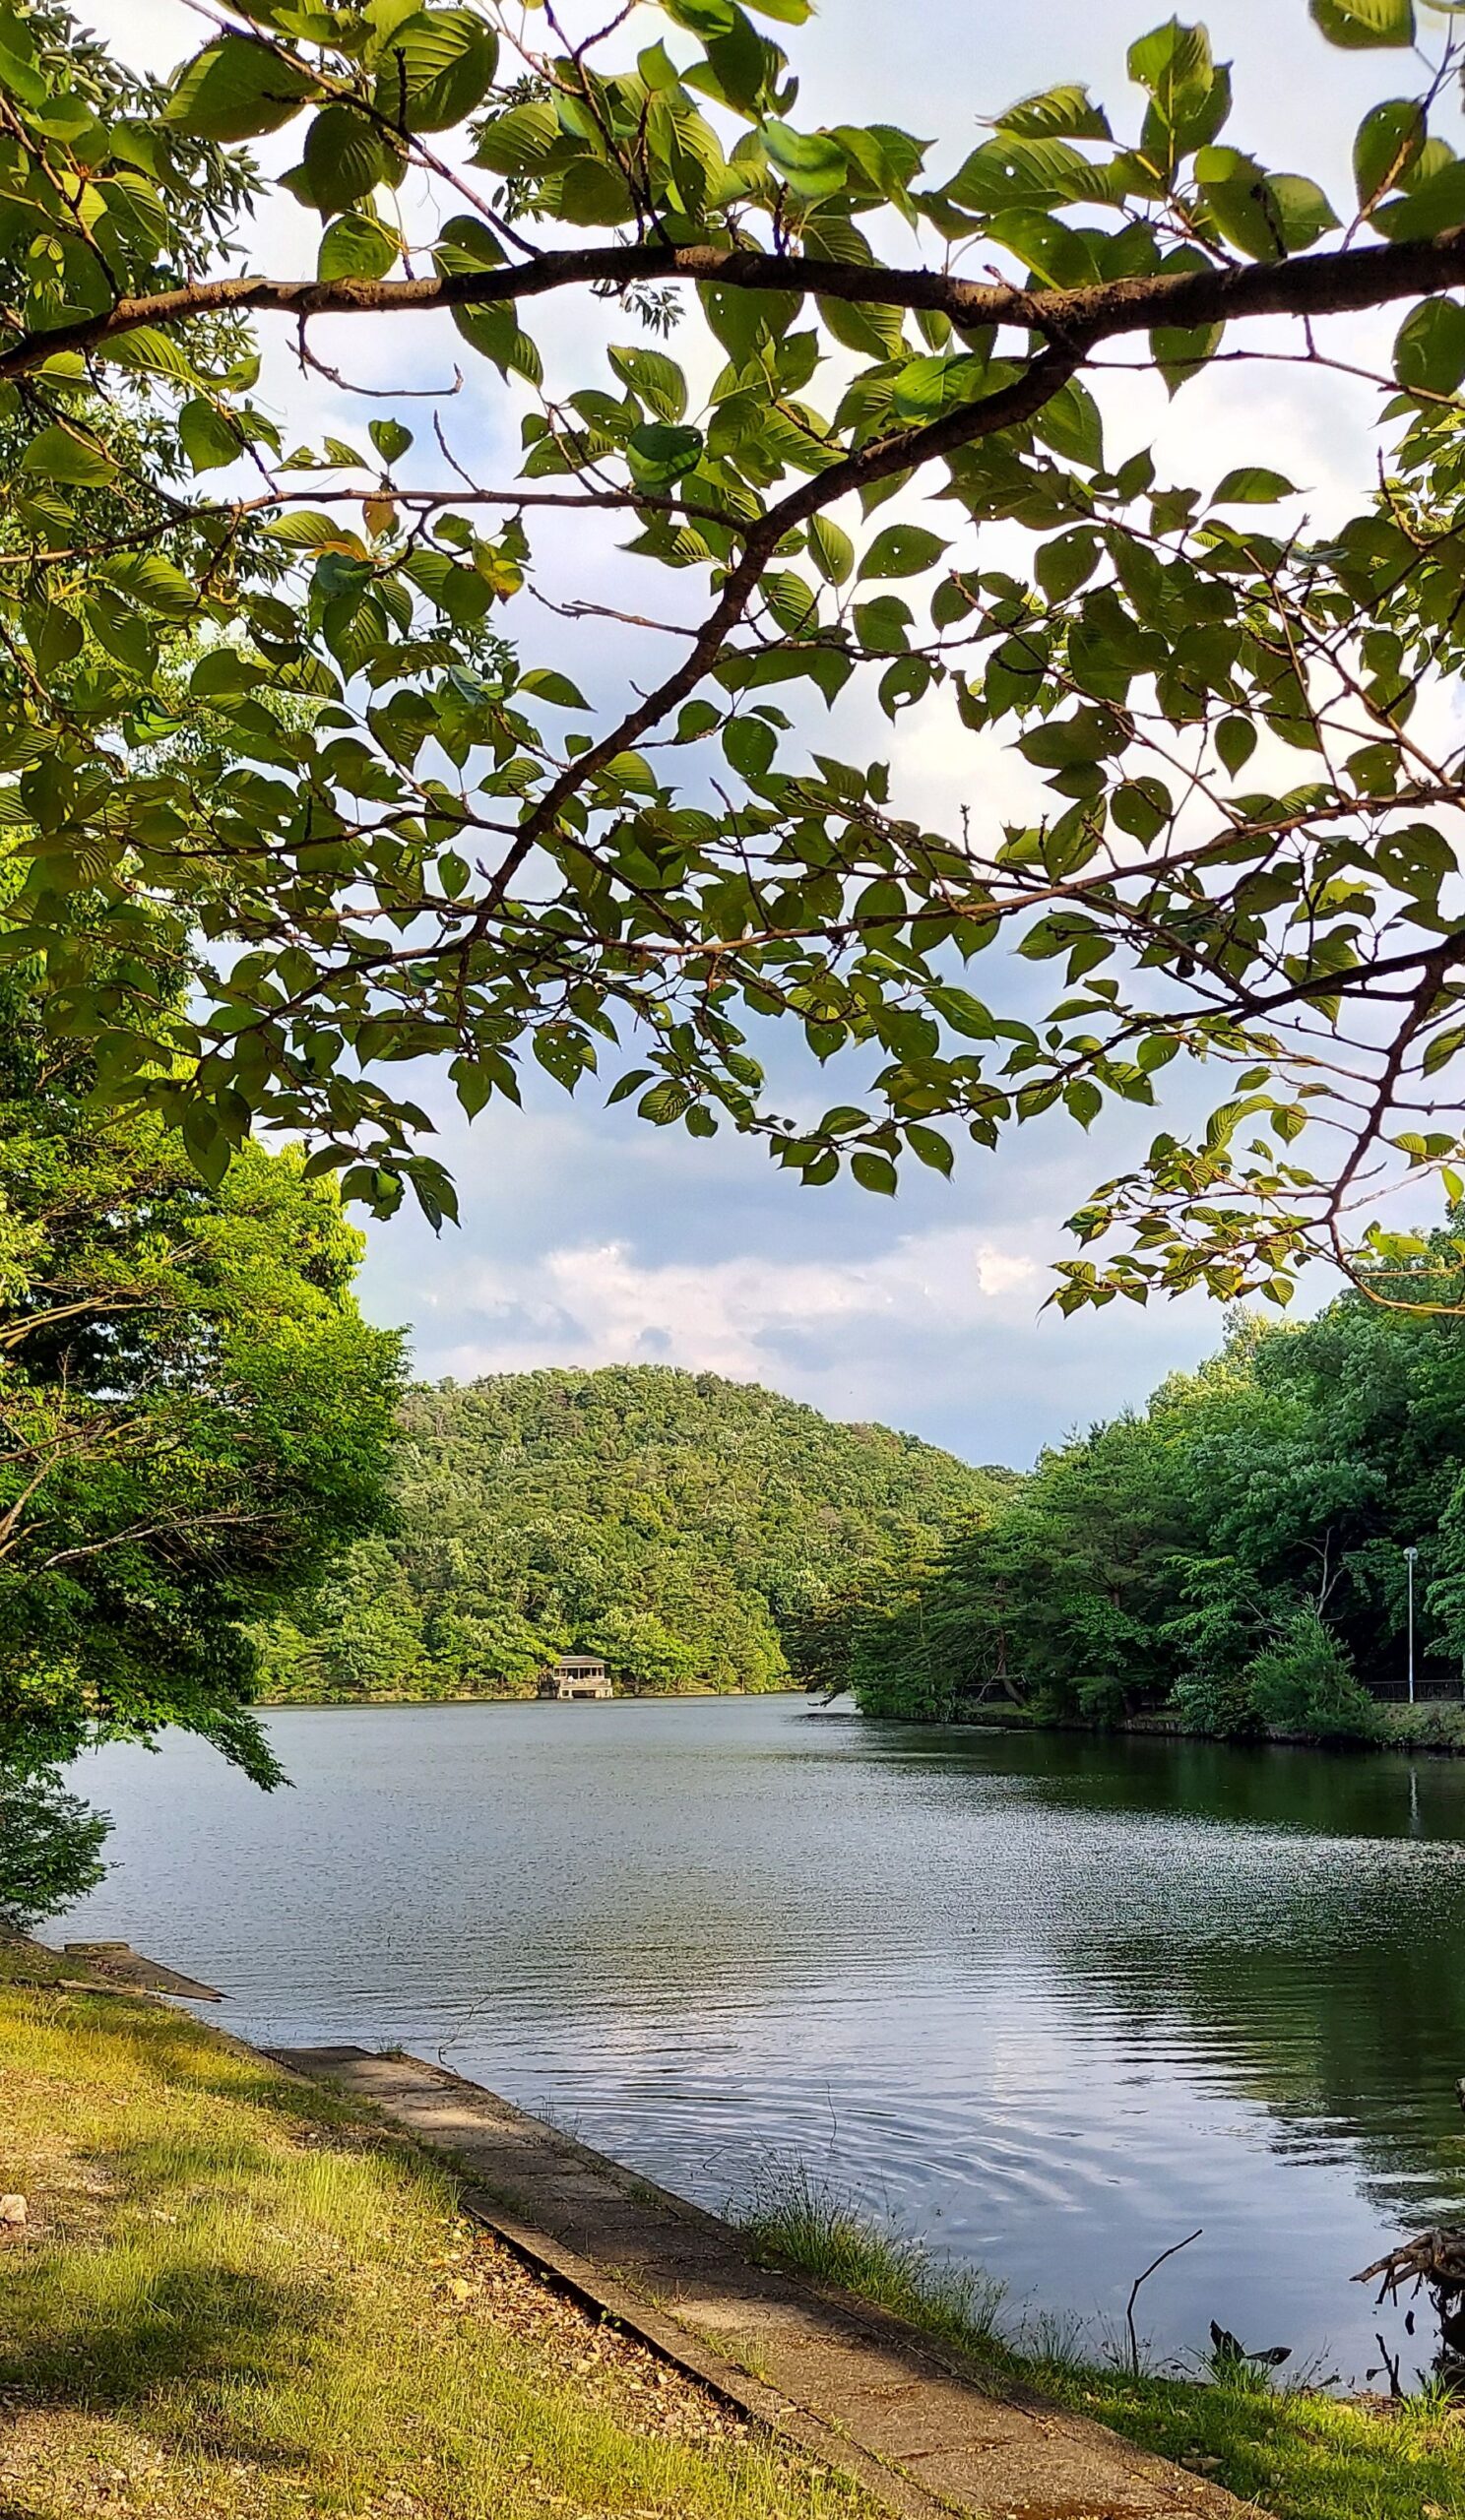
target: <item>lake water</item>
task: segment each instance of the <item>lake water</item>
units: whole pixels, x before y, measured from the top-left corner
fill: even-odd
[[[223,2022],[259,2041],[398,2044],[442,2060],[714,2207],[790,2162],[1009,2284],[1014,2301],[1113,2325],[1146,2261],[1199,2225],[1204,2236],[1145,2287],[1141,2324],[1165,2354],[1198,2351],[1213,2315],[1254,2347],[1284,2343],[1354,2379],[1378,2361],[1370,2298],[1348,2280],[1405,2229],[1465,2213],[1465,2130],[1452,2086],[1465,2069],[1465,1764],[865,1725],[779,1699],[277,1711],[268,1728],[294,1787],[265,1798],[194,1741],[105,1751],[80,1763],[78,1782],[117,1819],[114,1874],[54,1935],[117,1935],[228,1990]],[[1430,2350],[1394,2313],[1384,2330],[1411,2370]]]

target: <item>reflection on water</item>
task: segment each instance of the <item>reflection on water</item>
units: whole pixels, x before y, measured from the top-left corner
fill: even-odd
[[[78,1781],[116,1815],[119,1870],[65,1930],[118,1936],[230,1989],[225,2022],[253,2038],[399,2043],[443,2059],[706,2202],[736,2197],[771,2157],[791,2156],[956,2253],[1004,2274],[1018,2300],[1113,2321],[1137,2270],[1198,2223],[1205,2236],[1146,2287],[1145,2317],[1163,2350],[1197,2348],[1212,2316],[1249,2340],[1281,2339],[1353,2374],[1376,2359],[1372,2305],[1347,2281],[1403,2228],[1465,2214],[1465,2133],[1452,2087],[1465,2068],[1465,1765],[1155,1742],[925,1731],[816,1717],[783,1700],[279,1711],[269,1728],[294,1788],[265,1799],[195,1743],[107,1751],[82,1763]],[[1426,2356],[1394,2317],[1407,2373]]]

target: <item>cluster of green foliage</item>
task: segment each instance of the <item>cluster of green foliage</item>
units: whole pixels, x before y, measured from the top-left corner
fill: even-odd
[[[257,1666],[251,1626],[380,1516],[400,1373],[400,1339],[363,1323],[350,1291],[362,1246],[331,1184],[305,1179],[300,1156],[246,1145],[221,1187],[210,1191],[156,1113],[118,1114],[97,1103],[84,1056],[58,1057],[14,994],[0,1008],[0,1914],[31,1919],[80,1894],[96,1876],[100,1826],[60,1787],[59,1769],[85,1746],[111,1738],[150,1739],[170,1724],[200,1732],[265,1786],[280,1773],[248,1706]]]
[[[1205,28],[1172,20],[1134,39],[1123,112],[1064,81],[968,126],[995,98],[952,97],[958,144],[818,115],[790,52],[812,0],[663,0],[572,40],[552,7],[239,0],[164,90],[130,76],[47,6],[0,9],[0,427],[10,443],[0,536],[0,813],[25,881],[0,955],[40,956],[49,1021],[97,1046],[100,1090],[159,1113],[216,1184],[259,1119],[297,1130],[350,1196],[388,1212],[409,1184],[434,1219],[453,1201],[395,1062],[441,1057],[468,1111],[517,1089],[526,1056],[570,1090],[598,1073],[656,1125],[756,1132],[796,1177],[891,1191],[905,1158],[949,1170],[960,1132],[985,1145],[1055,1105],[1087,1128],[1109,1102],[1148,1109],[1172,1061],[1220,1064],[1224,1093],[1193,1140],[1164,1129],[1081,1209],[1056,1298],[1068,1308],[1190,1285],[1285,1299],[1309,1256],[1351,1263],[1342,1213],[1373,1163],[1460,1176],[1461,953],[1448,907],[1460,754],[1447,710],[1418,707],[1459,669],[1465,165],[1443,128],[1458,105],[1461,43],[1443,0],[1310,0],[1319,43],[1380,58],[1380,93],[1353,136],[1353,198],[1249,155]],[[1358,311],[1400,313],[1357,511],[1318,534],[1259,443],[1214,483],[1174,481],[1105,427],[1106,357],[1180,391],[1215,358],[1284,356],[1359,374]],[[465,354],[503,403],[483,440],[523,448],[515,479],[481,480],[442,410],[416,432],[377,404],[364,431],[300,446],[260,394],[253,323],[285,321],[304,371],[352,390],[312,348],[313,321],[440,323],[443,390]],[[1012,739],[1050,794],[1029,820],[923,830],[838,714],[865,695],[883,715]],[[624,619],[666,628],[674,662],[649,684],[534,541],[546,509],[629,551]],[[753,1019],[778,1015],[853,1066],[821,1117],[781,1112],[752,1054]],[[197,969],[182,996],[133,954],[148,899]],[[290,129],[300,156],[267,184],[238,146]],[[249,234],[303,241],[303,270],[259,271]],[[1000,939],[1054,978],[1043,1013],[1013,980]],[[540,299],[584,312],[556,326],[552,368],[529,328]],[[417,329],[402,389],[423,392]],[[681,359],[647,338],[683,326]]]
[[[284,1699],[532,1695],[542,1667],[563,1649],[603,1653],[620,1686],[651,1693],[787,1687],[808,1614],[851,1577],[909,1562],[988,1510],[1005,1475],[973,1471],[941,1451],[875,1425],[844,1425],[759,1388],[657,1366],[526,1373],[411,1390],[401,1413],[394,1536],[358,1541],[311,1599],[262,1631],[266,1694]]]
[[[866,1712],[942,1721],[987,1703],[1021,1707],[1048,1719],[1115,1723],[1168,1708],[1189,1729],[1226,1737],[1268,1732],[1315,1739],[1367,1736],[1379,1723],[1374,1693],[1403,1683],[1407,1650],[1407,1546],[1416,1546],[1419,1683],[1457,1688],[1465,1653],[1465,1329],[1446,1312],[1384,1310],[1350,1292],[1304,1326],[1268,1330],[1242,1316],[1222,1354],[1197,1373],[1167,1380],[1142,1413],[1122,1416],[1047,1454],[981,1531],[959,1541],[934,1565],[837,1606],[820,1621],[820,1670],[850,1677]]]

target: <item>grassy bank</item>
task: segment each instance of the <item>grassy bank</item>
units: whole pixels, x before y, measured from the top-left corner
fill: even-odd
[[[16,1981],[62,1973],[0,1943],[0,2189],[28,2197],[28,2228],[0,2242],[0,2512],[8,2520],[90,2520],[107,2513],[184,2520],[874,2520],[863,2494],[773,2450],[692,2384],[545,2288],[493,2240],[456,2218],[448,2184],[333,2101],[292,2083],[183,2015],[136,2002]]]
[[[1001,2288],[927,2255],[918,2243],[892,2236],[844,2202],[797,2174],[769,2183],[742,2220],[767,2255],[832,2287],[860,2295],[965,2352],[999,2380],[1023,2382],[1219,2484],[1279,2520],[1454,2520],[1465,2511],[1465,2413],[1435,2399],[1358,2403],[1268,2384],[1247,2365],[1223,2371],[1214,2381],[1164,2378],[1082,2357],[1075,2336],[1053,2321],[1026,2322],[1009,2334],[1003,2324]]]
[[[695,2386],[542,2284],[495,2241],[457,2215],[449,2183],[344,2103],[290,2081],[182,2013],[60,1985],[68,1969],[0,1942],[0,2187],[28,2197],[28,2227],[0,2241],[0,2516],[20,2520],[876,2520],[867,2496],[770,2446]],[[1231,2375],[1212,2387],[1085,2362],[1057,2329],[1004,2329],[999,2290],[882,2234],[803,2181],[783,2181],[759,2199],[748,2226],[769,2255],[883,2306],[976,2357],[989,2383],[1021,2381],[1219,2482],[1278,2520],[1434,2520],[1465,2513],[1465,2426],[1443,2405],[1354,2406]]]

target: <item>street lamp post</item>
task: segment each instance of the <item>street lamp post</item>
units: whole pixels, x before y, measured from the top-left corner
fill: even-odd
[[[1412,1707],[1416,1700],[1415,1667],[1414,1578],[1418,1549],[1412,1545],[1404,1549],[1407,1568],[1408,1615],[1408,1701]]]

